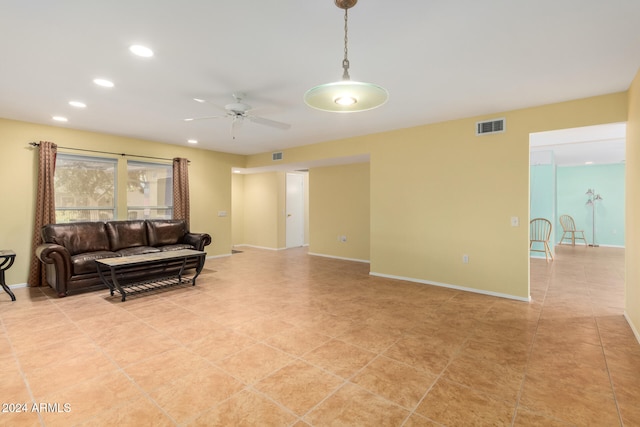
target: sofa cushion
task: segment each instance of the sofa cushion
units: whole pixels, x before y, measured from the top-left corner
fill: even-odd
[[[71,257],[71,261],[73,269],[73,274],[75,275],[91,273],[97,273],[97,266],[95,261],[99,259],[118,257],[119,255],[113,252],[109,251],[97,251],[95,252],[88,252],[75,255]]]
[[[147,233],[144,221],[110,221],[106,223],[106,229],[111,251],[117,251],[124,248],[128,248],[140,246],[148,246]]]
[[[45,225],[41,230],[42,238],[45,243],[54,243],[63,246],[69,251],[70,255],[74,255],[87,252],[106,251],[110,251],[109,242],[105,230],[105,223],[101,222],[80,222],[76,223],[54,224]]]
[[[176,244],[174,245],[167,245],[158,247],[159,250],[163,252],[170,251],[174,251],[186,249],[191,249],[191,250],[195,249],[194,246],[187,244]]]
[[[187,232],[186,224],[184,220],[146,220],[149,241],[149,245],[156,247],[180,243]]]
[[[137,247],[132,247],[121,249],[115,252],[120,256],[128,256],[159,252],[161,251],[157,248],[155,248],[148,246],[135,246]]]

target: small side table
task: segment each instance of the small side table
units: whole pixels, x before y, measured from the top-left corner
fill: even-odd
[[[16,297],[11,290],[7,285],[5,281],[5,271],[9,269],[13,265],[16,255],[14,251],[10,250],[0,250],[0,284],[5,291],[10,295],[12,301],[16,301]]]

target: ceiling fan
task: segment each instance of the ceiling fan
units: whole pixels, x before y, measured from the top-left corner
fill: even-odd
[[[206,103],[217,109],[226,112],[222,115],[199,117],[189,118],[183,119],[188,122],[190,121],[221,118],[231,118],[231,136],[235,140],[235,132],[243,123],[245,119],[257,124],[268,126],[283,130],[289,129],[292,125],[285,123],[272,120],[252,114],[253,108],[242,101],[246,94],[237,92],[232,94],[236,102],[228,104],[223,107],[218,106],[201,99],[194,98],[195,102]]]

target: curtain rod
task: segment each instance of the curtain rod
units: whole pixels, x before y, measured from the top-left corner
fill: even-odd
[[[160,160],[173,161],[173,159],[164,158],[148,156],[136,155],[103,151],[92,150],[76,148],[68,147],[58,146],[58,148],[87,152],[105,154],[118,155],[123,157],[127,156],[141,158]],[[39,147],[40,143],[35,142],[31,142],[28,144],[34,147]]]

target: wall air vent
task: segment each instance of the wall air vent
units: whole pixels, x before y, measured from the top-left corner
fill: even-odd
[[[283,152],[275,152],[273,153],[272,154],[272,160],[275,161],[282,160],[283,158]]]
[[[502,119],[497,119],[486,121],[476,123],[476,135],[499,133],[505,132],[506,127],[505,118],[500,118]]]

